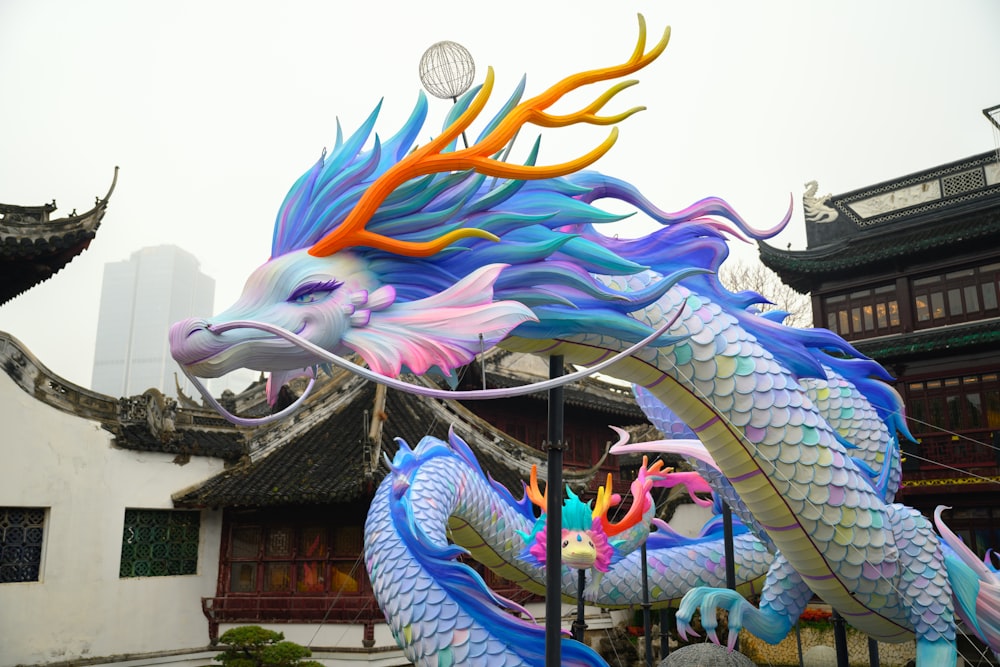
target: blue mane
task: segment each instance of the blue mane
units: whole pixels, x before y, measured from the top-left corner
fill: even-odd
[[[757,313],[755,306],[767,300],[752,292],[732,293],[719,282],[716,272],[729,253],[727,237],[744,235],[759,239],[771,237],[786,225],[788,216],[769,230],[754,231],[723,199],[707,198],[672,214],[658,209],[629,183],[587,170],[563,177],[535,180],[494,179],[470,170],[417,177],[392,191],[368,222],[368,231],[406,241],[429,241],[460,227],[476,227],[501,237],[501,244],[480,238],[464,238],[430,259],[409,257],[366,247],[351,248],[384,283],[395,287],[398,303],[435,295],[486,264],[507,263],[494,287],[495,299],[519,301],[532,309],[539,321],[520,324],[516,334],[527,338],[596,332],[635,342],[653,331],[629,315],[655,302],[676,282],[718,303],[798,378],[824,378],[826,365],[855,384],[873,402],[881,417],[908,436],[898,395],[884,383],[892,378],[875,362],[862,355],[837,335],[823,329],[794,329]],[[422,93],[408,119],[395,135],[383,143],[376,134],[366,150],[378,116],[380,104],[353,135],[344,141],[338,122],[337,142],[329,157],[324,156],[293,185],[278,212],[272,246],[272,257],[313,245],[341,223],[373,181],[409,152],[426,121],[427,101]],[[593,205],[602,198],[622,202],[660,223],[663,227],[640,239],[621,240],[601,234],[599,227],[630,216],[612,213]],[[640,290],[615,290],[593,276],[633,276],[649,269],[665,277]],[[524,79],[480,136],[485,135],[521,100]],[[444,122],[446,127],[463,112],[478,91],[476,87],[460,99]],[[526,164],[534,164],[540,145],[535,141]]]

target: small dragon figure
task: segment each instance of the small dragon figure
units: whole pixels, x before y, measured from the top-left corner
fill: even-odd
[[[562,562],[574,569],[594,569],[600,573],[606,573],[612,562],[620,559],[623,554],[633,551],[647,539],[655,508],[649,491],[657,480],[662,480],[667,472],[660,460],[649,466],[646,457],[632,486],[633,504],[628,512],[618,523],[609,519],[607,511],[620,503],[622,497],[612,492],[612,475],[608,475],[606,486],[599,487],[596,505],[592,508],[568,488],[562,511]],[[527,496],[542,512],[530,532],[521,534],[527,546],[521,557],[542,567],[546,564],[547,495],[539,491],[537,480],[537,468],[532,466]],[[629,530],[638,525],[644,526],[642,530]]]
[[[268,372],[272,400],[284,382],[357,353],[369,367],[357,371],[389,384],[403,372],[451,374],[487,346],[565,358],[569,363],[598,368],[648,389],[695,432],[716,467],[719,488],[740,498],[739,507],[775,552],[760,609],[730,591],[696,588],[685,602],[689,607],[728,608],[731,629],[743,626],[771,641],[786,632],[799,600],[818,594],[858,629],[884,642],[916,641],[920,667],[955,665],[955,613],[995,650],[1000,647],[1000,577],[969,554],[941,527],[943,544],[928,519],[890,499],[899,474],[891,459],[897,432],[907,436],[901,401],[886,371],[829,330],[786,328],[777,316],[754,312],[762,296],[728,291],[714,275],[728,254],[728,238],[768,238],[784,227],[789,216],[768,230],[753,230],[725,201],[709,197],[675,213],[660,210],[628,182],[585,169],[613,146],[617,127],[596,148],[562,164],[540,165],[537,141],[522,165],[503,161],[504,150],[525,126],[615,125],[639,109],[604,116],[601,109],[635,81],[621,80],[575,111],[555,113],[552,105],[579,88],[632,75],[656,59],[666,47],[669,31],[647,51],[642,17],[638,41],[625,63],[571,75],[539,94],[523,100],[524,81],[467,148],[456,143],[484,110],[493,87],[493,74],[457,102],[441,133],[418,147],[428,104],[421,95],[410,118],[396,135],[367,144],[376,123],[377,109],[350,138],[343,138],[293,185],[277,214],[270,259],[252,274],[239,301],[213,318],[178,321],[169,333],[172,355],[191,377],[215,377],[241,366]],[[602,199],[629,206],[661,225],[642,238],[626,239],[602,234],[599,227],[626,217],[597,206]],[[435,616],[443,597],[430,595],[405,602],[393,597],[384,610],[408,646],[405,618]],[[385,568],[416,568],[405,548],[386,551],[375,545],[368,563],[376,580]],[[486,399],[506,392],[475,394],[418,389],[431,396]],[[440,665],[458,634],[435,634]],[[390,490],[408,484],[406,475],[394,471]],[[438,664],[424,641],[420,664]],[[389,511],[387,503],[375,503],[372,512]],[[442,557],[453,552],[435,541]],[[376,543],[390,532],[374,531]]]
[[[378,601],[406,657],[418,665],[544,665],[544,627],[504,611],[526,612],[488,589],[476,572],[456,558],[465,552],[500,575],[534,592],[545,592],[544,515],[536,518],[531,503],[545,507],[535,476],[520,500],[485,474],[466,443],[452,431],[447,442],[426,436],[414,449],[402,442],[374,499],[365,529],[365,560]],[[697,585],[720,585],[725,582],[722,537],[717,521],[711,521],[697,538],[682,537],[662,522],[653,520],[652,485],[667,481],[658,465],[644,466],[631,487],[633,502],[621,521],[609,521],[606,512],[620,502],[607,483],[593,508],[571,494],[564,505],[571,524],[582,528],[564,530],[562,591],[569,600],[577,596],[576,568],[592,568],[587,601],[608,608],[621,608],[641,603],[639,545],[646,541],[651,601],[658,606],[678,603],[684,592]],[[743,591],[757,591],[772,556],[742,527],[736,531],[736,568]],[[562,653],[565,665],[606,665],[591,649],[567,638]]]

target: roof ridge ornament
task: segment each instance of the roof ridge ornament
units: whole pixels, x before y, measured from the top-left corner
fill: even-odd
[[[806,190],[803,196],[803,209],[806,222],[817,223],[826,223],[835,221],[839,216],[838,211],[827,204],[832,197],[832,193],[828,193],[817,197],[818,184],[818,180],[810,180],[805,184]]]

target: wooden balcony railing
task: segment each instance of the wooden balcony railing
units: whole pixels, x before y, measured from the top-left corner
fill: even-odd
[[[351,595],[306,596],[231,596],[202,598],[202,611],[210,621],[225,622],[303,622],[359,623],[381,622],[384,618],[373,597],[369,595]]]
[[[220,623],[306,623],[329,624],[356,624],[365,626],[367,636],[375,625],[384,622],[384,616],[372,595],[332,595],[273,596],[257,595],[237,595],[202,598],[202,610],[209,623],[209,635],[213,642],[218,640],[218,627]],[[539,601],[543,598],[519,587],[510,585],[493,588],[496,593],[518,604]]]

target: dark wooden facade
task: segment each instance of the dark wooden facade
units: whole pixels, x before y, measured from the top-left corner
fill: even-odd
[[[506,400],[461,403],[429,399],[382,388],[345,372],[322,380],[302,410],[286,421],[246,431],[248,455],[238,464],[202,484],[174,495],[177,508],[223,508],[223,533],[216,595],[201,601],[214,639],[222,623],[333,623],[364,624],[368,638],[383,617],[374,599],[362,560],[363,528],[371,498],[387,471],[382,457],[395,454],[397,436],[414,446],[425,434],[445,439],[451,426],[470,445],[486,471],[517,494],[533,463],[544,469],[545,454],[542,450],[547,414],[545,394]],[[626,427],[646,423],[627,389],[594,382],[567,389],[566,434],[571,445],[563,480],[585,498],[611,473],[620,476],[617,462],[606,456],[607,445],[614,437],[607,424]],[[489,384],[493,387],[544,379],[530,374],[504,371],[502,358],[489,362]],[[477,566],[490,588],[522,604],[537,597]],[[227,401],[246,415],[262,412],[262,384]],[[182,410],[199,411],[190,400],[181,396]],[[482,375],[477,365],[463,375],[471,380]],[[524,439],[511,436],[507,431],[514,430]]]
[[[930,515],[939,504],[955,507],[946,517],[953,528],[981,552],[1000,543],[1000,484],[1000,176],[997,152],[989,152],[847,193],[823,198],[807,197],[805,203],[808,246],[804,251],[782,251],[760,243],[761,260],[797,291],[811,293],[815,326],[830,328],[852,342],[859,351],[881,362],[897,379],[896,387],[907,405],[907,422],[918,443],[904,443],[904,487],[900,500]]]

